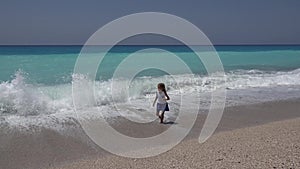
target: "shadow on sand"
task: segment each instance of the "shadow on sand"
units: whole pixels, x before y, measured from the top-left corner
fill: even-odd
[[[168,122],[164,122],[163,124],[171,125],[178,124],[172,121],[166,121]]]

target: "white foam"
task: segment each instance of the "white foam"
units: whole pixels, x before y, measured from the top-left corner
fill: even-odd
[[[19,70],[12,81],[0,83],[0,125],[7,125],[13,127],[25,128],[33,125],[56,128],[61,127],[71,120],[73,123],[75,118],[100,118],[103,114],[112,117],[120,115],[111,103],[122,105],[118,107],[121,114],[133,118],[142,119],[146,121],[154,117],[138,114],[139,110],[144,110],[140,113],[153,112],[156,110],[151,106],[153,99],[153,93],[156,89],[156,83],[163,82],[167,85],[171,98],[171,112],[176,112],[180,101],[180,96],[181,92],[193,94],[201,92],[203,97],[202,101],[204,107],[208,106],[210,97],[206,94],[219,87],[224,84],[216,78],[211,78],[207,76],[181,75],[154,77],[142,77],[129,81],[125,79],[117,79],[105,81],[97,81],[95,84],[95,105],[88,107],[84,107],[80,114],[75,114],[72,99],[72,84],[67,84],[50,86],[30,84],[26,83],[26,75]],[[229,91],[257,88],[273,88],[280,87],[287,88],[300,85],[300,69],[287,72],[265,72],[257,70],[242,70],[226,73],[227,82],[225,87],[232,90]],[[113,97],[112,93],[115,93],[111,87],[112,81],[119,86],[117,92],[118,94]],[[88,79],[83,76],[73,76],[73,80],[82,81]],[[229,102],[234,102],[234,95]],[[124,86],[129,83],[131,86]],[[129,110],[136,109],[136,112]]]

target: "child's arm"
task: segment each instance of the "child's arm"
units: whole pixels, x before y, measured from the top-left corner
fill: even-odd
[[[154,107],[158,97],[156,92],[156,97],[155,98],[152,106]]]
[[[170,98],[165,90],[164,93],[165,94],[167,98],[164,98],[164,100],[170,100]]]

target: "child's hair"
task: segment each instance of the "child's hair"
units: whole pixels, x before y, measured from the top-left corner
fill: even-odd
[[[160,83],[156,86],[159,88],[164,92],[166,92],[165,84],[164,83]]]

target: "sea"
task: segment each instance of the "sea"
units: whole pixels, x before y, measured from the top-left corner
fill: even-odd
[[[152,107],[158,81],[166,84],[167,90],[171,98],[170,103],[170,112],[166,113],[167,118],[175,117],[180,107],[180,93],[190,95],[191,100],[186,102],[200,105],[201,109],[209,109],[210,95],[213,90],[222,87],[226,88],[226,106],[231,106],[300,98],[300,46],[294,45],[273,45],[247,46],[239,45],[235,46],[214,46],[223,66],[227,83],[212,83],[210,76],[201,62],[187,46],[117,46],[112,48],[104,58],[98,69],[95,79],[89,79],[95,84],[95,104],[88,107],[79,113],[75,111],[72,93],[72,85],[75,81],[88,80],[74,74],[74,67],[83,46],[0,46],[0,127],[15,128],[22,130],[30,130],[33,126],[50,128],[61,131],[66,125],[72,123],[77,124],[76,118],[98,118],[103,111],[106,116],[113,117],[121,115],[129,118],[138,119],[142,122],[150,122],[154,117],[147,114],[154,114],[156,109]],[[160,70],[152,69],[143,71],[135,75],[133,79],[120,78],[116,79],[119,87],[130,92],[121,92],[113,96],[112,86],[114,71],[123,60],[133,53],[148,48],[157,48],[168,51],[180,57],[191,70],[193,76],[179,69],[171,74]],[[150,56],[161,57],[164,62],[165,52],[158,51],[146,55]],[[193,103],[193,96],[201,97],[201,102]],[[133,64],[127,69],[137,66]]]

